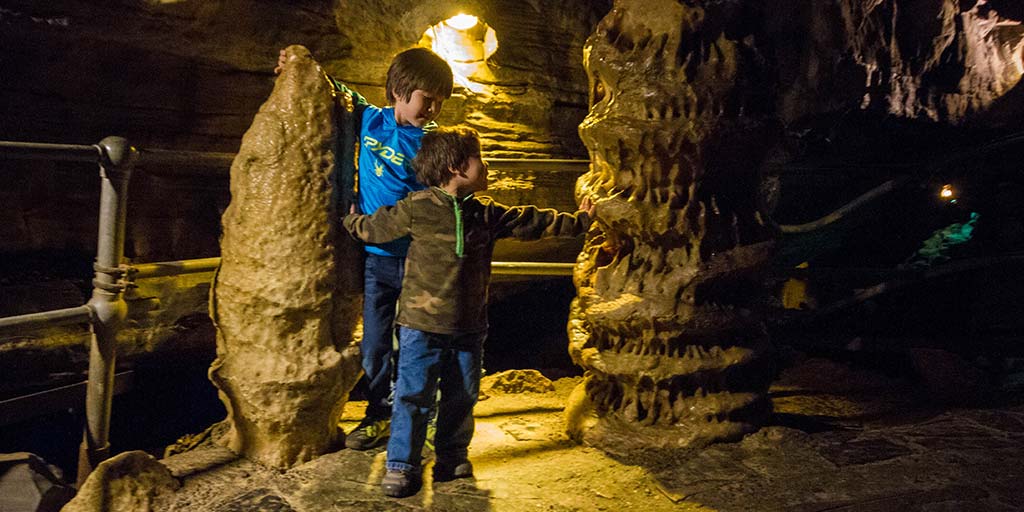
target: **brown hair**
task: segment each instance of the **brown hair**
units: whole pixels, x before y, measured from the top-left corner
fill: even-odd
[[[450,67],[447,62],[435,53],[428,49],[420,47],[416,47],[404,51],[395,56],[387,72],[386,84],[387,100],[393,105],[398,97],[408,101],[414,91],[418,89],[441,96],[445,99],[450,98],[453,88],[453,75]]]
[[[428,186],[442,186],[449,182],[454,175],[456,170],[463,170],[468,167],[470,158],[481,154],[481,146],[478,133],[473,128],[463,127],[438,128],[423,135],[421,147],[411,163],[417,178],[420,182]]]

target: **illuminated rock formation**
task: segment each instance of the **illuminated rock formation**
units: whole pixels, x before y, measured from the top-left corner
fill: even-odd
[[[770,257],[774,234],[758,201],[763,186],[758,166],[772,138],[752,90],[757,67],[750,63],[753,51],[737,38],[728,6],[720,3],[621,0],[586,44],[585,60],[591,85],[591,109],[579,130],[591,156],[591,171],[579,179],[578,193],[599,198],[596,216],[601,229],[590,232],[574,273],[579,294],[572,307],[569,328],[570,354],[588,373],[574,393],[566,412],[570,436],[612,451],[695,446],[717,440],[733,439],[757,429],[771,410],[766,392],[770,377],[770,347],[760,309],[765,292],[758,273]]]
[[[336,424],[347,395],[359,375],[358,349],[351,336],[358,314],[358,272],[342,271],[339,267],[358,268],[357,247],[346,237],[336,236],[337,215],[332,200],[331,175],[335,168],[336,115],[345,115],[344,109],[335,109],[332,91],[320,68],[304,47],[288,47],[288,62],[244,138],[231,170],[231,204],[223,214],[222,261],[211,296],[211,314],[217,329],[217,358],[210,370],[210,377],[219,389],[231,427],[225,443],[231,450],[271,466],[285,468],[308,460],[331,449],[339,439]]]

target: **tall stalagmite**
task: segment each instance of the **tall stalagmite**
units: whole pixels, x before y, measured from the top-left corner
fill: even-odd
[[[353,272],[339,272],[339,267],[358,268],[358,249],[349,238],[336,236],[337,211],[333,199],[338,116],[349,115],[344,108],[337,108],[329,83],[306,47],[287,47],[287,62],[268,100],[261,107],[245,136],[231,169],[231,203],[223,214],[222,260],[211,296],[211,314],[217,329],[217,358],[209,372],[228,411],[230,430],[223,442],[232,450],[270,466],[285,468],[307,461],[331,449],[338,441],[337,421],[347,396],[359,375],[358,348],[352,338],[361,296]]]
[[[758,68],[732,3],[619,0],[588,42],[584,54],[592,91],[591,109],[579,132],[591,155],[591,170],[579,180],[580,193],[599,198],[596,215],[601,230],[590,232],[575,272],[578,295],[570,314],[570,354],[588,373],[567,407],[570,435],[619,453],[641,448],[686,447],[735,438],[759,428],[771,410],[767,395],[771,360],[762,307],[766,291],[759,273],[770,259],[774,233],[763,208],[760,163],[774,133],[756,93]]]

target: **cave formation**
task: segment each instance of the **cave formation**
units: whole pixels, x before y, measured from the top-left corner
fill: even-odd
[[[359,247],[348,237],[340,236],[331,219],[338,217],[333,180],[340,117],[351,113],[335,106],[335,96],[320,67],[306,48],[292,45],[286,49],[288,60],[271,94],[246,132],[232,167],[232,201],[224,213],[221,259],[212,287],[210,312],[217,334],[217,356],[208,373],[227,409],[230,429],[222,443],[238,453],[273,467],[290,468],[339,447],[338,421],[347,396],[359,377],[359,351],[355,341],[361,285],[347,269],[359,263]]]
[[[593,95],[590,113],[579,130],[591,153],[591,171],[579,179],[581,193],[597,196],[599,230],[587,239],[575,277],[579,292],[570,317],[570,353],[588,373],[567,408],[572,436],[615,451],[697,446],[718,440],[733,440],[757,430],[771,412],[766,390],[771,377],[771,350],[764,322],[764,269],[771,259],[775,230],[757,198],[764,187],[761,162],[772,141],[772,122],[759,111],[751,77],[759,75],[734,14],[713,5],[706,8],[665,2],[654,5],[620,2],[600,24],[584,50]]]

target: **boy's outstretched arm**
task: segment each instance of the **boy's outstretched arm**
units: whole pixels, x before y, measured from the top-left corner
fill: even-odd
[[[497,238],[512,237],[526,241],[535,240],[551,237],[573,237],[584,233],[588,230],[591,223],[591,214],[594,208],[591,200],[585,198],[580,205],[580,210],[575,213],[559,212],[553,209],[544,209],[531,205],[509,207],[496,203],[489,204],[490,214],[495,223],[493,227]]]
[[[350,213],[343,218],[342,225],[353,237],[368,243],[385,243],[400,238],[409,234],[411,230],[411,216],[407,200],[401,200],[393,206],[383,206],[371,215],[359,214],[354,213],[354,204],[350,209]]]

